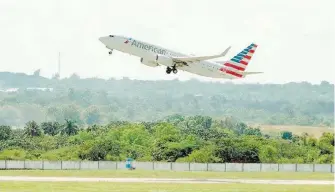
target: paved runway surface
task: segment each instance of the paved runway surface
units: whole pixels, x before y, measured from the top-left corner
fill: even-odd
[[[18,176],[0,176],[0,182],[7,181],[32,181],[32,182],[36,181],[41,182],[116,182],[149,183],[204,183],[211,184],[218,183],[222,184],[229,183],[235,183],[256,184],[277,184],[284,185],[282,184],[289,185],[334,185],[334,181],[310,180],[270,180],[236,179],[189,179],[167,178],[90,178],[68,177],[40,177]]]

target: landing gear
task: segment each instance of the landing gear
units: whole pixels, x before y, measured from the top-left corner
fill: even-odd
[[[113,51],[112,49],[110,52],[109,50],[109,55],[112,55]]]
[[[170,67],[167,67],[166,72],[168,74],[170,74],[172,70]]]
[[[177,74],[178,70],[177,71],[175,64],[174,67],[173,65],[171,69],[171,67],[167,67],[166,72],[168,74],[172,73],[171,72],[171,71],[175,74]]]

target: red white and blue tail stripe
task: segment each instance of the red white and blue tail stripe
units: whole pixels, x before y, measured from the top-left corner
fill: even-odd
[[[241,78],[245,76],[243,73],[252,58],[252,57],[255,52],[258,45],[257,45],[253,43],[247,47],[228,61],[223,62],[224,67],[223,67],[219,70],[228,74],[234,78]]]

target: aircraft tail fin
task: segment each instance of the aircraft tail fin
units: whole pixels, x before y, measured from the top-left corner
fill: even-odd
[[[217,63],[223,64],[224,67],[220,69],[222,71],[238,78],[246,77],[244,76],[251,74],[260,73],[262,72],[245,72],[245,71],[253,56],[255,52],[258,45],[254,43],[252,43],[247,47],[245,48],[240,52],[234,56],[234,57],[227,61],[217,61]]]

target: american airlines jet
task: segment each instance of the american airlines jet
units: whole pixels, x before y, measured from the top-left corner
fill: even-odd
[[[215,78],[236,79],[243,78],[247,75],[252,74],[257,74],[263,72],[246,72],[245,70],[255,52],[257,45],[253,43],[229,60],[225,61],[206,61],[209,60],[225,56],[231,47],[229,47],[221,54],[209,56],[191,56],[173,51],[162,47],[128,37],[116,35],[110,35],[108,36],[100,37],[99,40],[110,50],[108,54],[112,55],[114,49],[134,56],[140,57],[140,61],[141,63],[151,67],[156,67],[160,65],[166,66],[166,73],[169,74],[172,72],[175,74],[180,70],[186,71],[192,73],[202,76]]]

